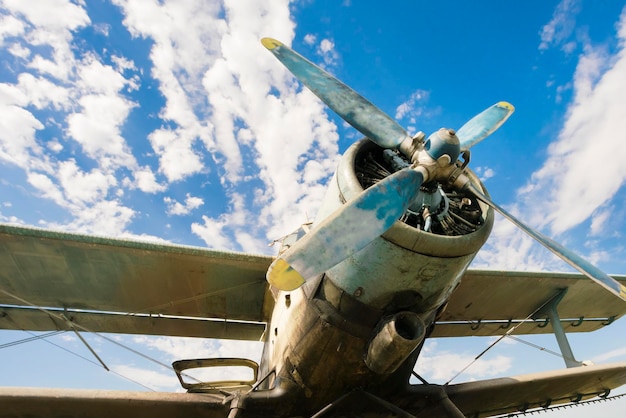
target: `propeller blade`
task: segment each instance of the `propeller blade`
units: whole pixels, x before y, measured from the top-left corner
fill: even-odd
[[[472,184],[468,183],[466,187],[468,191],[472,193],[477,198],[490,206],[522,230],[540,243],[556,255],[576,269],[605,288],[609,291],[626,302],[626,287],[575,253],[560,244],[527,226],[494,202],[486,196]]]
[[[348,202],[325,219],[310,232],[300,239],[288,250],[274,261],[268,270],[266,278],[270,284],[281,290],[293,290],[304,284],[305,280],[321,274],[363,248],[390,228],[406,210],[418,191],[424,179],[422,172],[406,168],[389,176],[367,189],[354,199]]]
[[[459,139],[462,152],[467,150],[493,133],[505,122],[514,111],[514,107],[509,103],[504,101],[495,104],[474,117],[463,125],[456,133]]]
[[[394,120],[373,104],[340,81],[279,41],[271,38],[264,38],[260,41],[272,53],[307,87],[343,119],[375,143],[384,148],[395,148],[409,136],[404,129]]]

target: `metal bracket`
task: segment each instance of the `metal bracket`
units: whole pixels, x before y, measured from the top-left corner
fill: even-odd
[[[569,325],[572,327],[577,327],[581,325],[584,321],[584,316],[581,316],[578,321],[574,322],[573,322]]]
[[[540,328],[544,328],[550,323],[550,319],[549,318],[545,318],[542,323],[541,321],[537,326]]]
[[[609,325],[615,321],[616,317],[615,315],[608,318],[607,321],[601,323],[605,326]]]
[[[507,329],[511,327],[513,319],[511,318],[510,318],[507,323],[500,326],[500,329]]]

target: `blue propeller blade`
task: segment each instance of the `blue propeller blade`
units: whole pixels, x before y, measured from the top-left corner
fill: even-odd
[[[626,302],[626,287],[575,253],[560,244],[529,227],[492,201],[472,184],[468,183],[468,191],[475,195],[478,199],[489,205],[522,230],[540,243],[556,255],[586,276],[599,284]]]
[[[499,102],[488,108],[464,124],[456,133],[459,139],[462,152],[467,150],[490,135],[498,129],[509,117],[514,112],[514,106],[507,102]]]
[[[346,85],[328,73],[306,59],[279,41],[269,38],[264,38],[260,41],[272,53],[306,86],[343,119],[375,143],[384,148],[396,148],[408,135],[405,130],[395,121],[373,104]]]
[[[272,263],[266,277],[269,283],[281,290],[293,290],[304,284],[305,280],[321,274],[363,248],[390,228],[406,210],[418,191],[424,179],[422,172],[406,168],[387,177],[366,190],[334,212]]]

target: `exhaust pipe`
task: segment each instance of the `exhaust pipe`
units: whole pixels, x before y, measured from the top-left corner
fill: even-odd
[[[383,319],[380,323],[374,336],[368,346],[365,358],[365,362],[369,369],[379,374],[389,374],[394,372],[408,357],[422,341],[425,336],[425,326],[421,318],[415,312],[404,311]]]

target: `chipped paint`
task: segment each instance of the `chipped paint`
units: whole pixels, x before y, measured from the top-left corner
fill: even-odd
[[[282,258],[284,262],[276,261],[268,274],[268,281],[282,290],[291,290],[300,280],[288,267],[295,269],[305,280],[317,276],[363,248],[391,227],[406,209],[423,181],[422,172],[406,169],[392,175],[360,194],[356,198],[337,210],[295,244]]]

